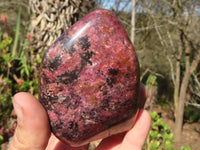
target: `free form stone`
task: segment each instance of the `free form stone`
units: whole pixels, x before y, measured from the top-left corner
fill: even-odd
[[[125,30],[115,14],[107,10],[96,10],[85,16],[59,37],[48,49],[45,53],[42,63],[40,74],[40,86],[39,99],[46,110],[48,114],[52,131],[60,140],[75,147],[83,145],[95,140],[106,137],[110,135],[125,131],[129,129],[133,126],[136,116],[138,108],[139,84],[139,65],[135,51],[131,43]]]

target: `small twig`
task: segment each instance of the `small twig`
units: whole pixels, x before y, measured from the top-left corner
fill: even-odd
[[[176,84],[175,81],[174,69],[173,64],[171,60],[167,54],[167,60],[169,61],[171,73],[172,81],[174,85]]]
[[[187,105],[191,105],[196,107],[199,108],[200,108],[200,104],[192,103],[186,102]]]

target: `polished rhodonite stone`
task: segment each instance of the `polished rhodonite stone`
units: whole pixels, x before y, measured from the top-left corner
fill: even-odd
[[[48,114],[52,131],[60,140],[73,146],[79,146],[100,138],[104,138],[110,135],[125,131],[129,129],[133,126],[136,116],[138,108],[139,86],[139,66],[136,54],[125,30],[115,14],[107,10],[97,10],[85,16],[59,37],[47,50],[44,55],[40,73],[40,90],[39,99],[46,110]]]

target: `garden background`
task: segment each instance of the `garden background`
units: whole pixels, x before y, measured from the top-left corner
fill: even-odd
[[[200,146],[200,39],[200,0],[153,0],[112,0],[108,1],[104,0],[5,0],[0,0],[0,142],[2,150],[6,148],[13,134],[16,123],[16,115],[13,110],[12,101],[12,96],[16,93],[22,91],[28,92],[38,98],[38,75],[42,58],[45,51],[53,42],[57,38],[67,29],[77,21],[88,13],[99,8],[109,9],[115,13],[121,21],[134,44],[139,59],[141,71],[140,76],[141,81],[146,85],[147,93],[147,101],[145,108],[149,110],[152,118],[151,130],[143,149],[148,150],[154,150],[158,149],[169,150],[177,149],[184,150],[198,150]],[[94,147],[95,143],[90,148]]]

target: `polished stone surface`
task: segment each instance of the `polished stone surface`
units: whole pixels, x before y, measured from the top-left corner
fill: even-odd
[[[45,52],[40,73],[40,90],[39,99],[47,111],[50,121],[52,131],[60,140],[73,146],[79,146],[100,138],[104,138],[110,135],[125,131],[133,126],[136,116],[138,108],[139,84],[139,65],[135,51],[131,43],[125,30],[115,14],[107,10],[97,10],[85,16],[64,33],[51,45],[49,49]]]

